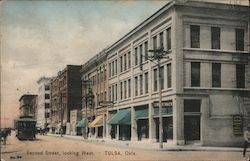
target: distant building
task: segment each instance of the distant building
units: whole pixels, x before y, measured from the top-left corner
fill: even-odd
[[[37,95],[31,94],[24,94],[24,96],[23,94],[19,100],[20,105],[19,109],[20,111],[20,116],[30,116],[34,118],[35,119],[36,119],[36,115],[37,103]]]
[[[159,89],[162,93],[163,139],[166,145],[171,144],[180,145],[191,144],[223,146],[241,145],[243,140],[242,136],[244,127],[249,123],[250,109],[250,68],[248,62],[249,54],[247,50],[249,43],[248,31],[247,6],[191,1],[176,1],[170,2],[144,21],[123,37],[106,49],[104,54],[106,61],[100,62],[100,53],[88,62],[83,64],[82,79],[91,81],[95,97],[93,111],[96,119],[99,115],[98,111],[99,106],[97,96],[103,81],[99,71],[100,65],[105,64],[108,75],[104,89],[108,87],[106,100],[114,103],[105,108],[107,115],[102,125],[106,138],[121,140],[159,142]],[[162,48],[169,53],[160,62],[160,69],[157,68],[156,61],[150,61],[152,53],[148,51]],[[160,70],[161,77],[157,76]]]
[[[58,75],[54,78],[52,79],[51,84],[51,122],[52,132],[59,133],[60,128],[62,122],[63,128],[63,133],[69,134],[70,132],[70,111],[76,109],[80,110],[82,105],[82,99],[81,80],[81,76],[80,72],[81,66],[73,65],[67,65],[65,69],[62,71],[58,72]]]
[[[82,133],[82,129],[76,127],[77,124],[80,120],[81,122],[82,116],[82,111],[80,110],[74,109],[76,110],[71,110],[70,113],[70,135],[77,135]]]
[[[49,131],[50,117],[50,96],[51,90],[50,92],[51,86],[51,82],[52,78],[46,77],[41,77],[37,82],[38,86],[38,90],[37,105],[37,114],[36,118],[37,122],[37,127],[43,130]]]

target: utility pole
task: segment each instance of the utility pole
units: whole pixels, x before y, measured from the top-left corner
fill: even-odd
[[[163,147],[163,126],[162,109],[162,95],[161,78],[160,63],[161,59],[165,58],[167,59],[170,57],[164,57],[168,54],[169,54],[166,50],[165,52],[163,46],[162,48],[151,50],[149,50],[149,52],[153,52],[153,56],[148,57],[151,58],[151,61],[156,60],[157,60],[157,64],[158,76],[159,79],[157,83],[158,84],[159,101],[159,148],[162,149]]]
[[[61,138],[63,135],[63,118],[64,112],[62,100],[62,92],[58,91],[60,92],[60,101],[61,115],[61,126],[60,130],[61,128],[60,133]]]

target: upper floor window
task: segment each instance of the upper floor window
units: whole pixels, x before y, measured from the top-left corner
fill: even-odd
[[[47,108],[45,109],[50,108],[50,103],[45,103],[45,108]]]
[[[123,97],[123,82],[120,82],[120,98],[122,101]]]
[[[170,88],[172,87],[172,74],[171,63],[169,64],[167,64],[167,87]]]
[[[50,94],[45,94],[45,99],[50,99]]]
[[[153,70],[154,84],[153,85],[154,89],[153,87],[154,91],[157,91],[157,87],[158,89],[157,85],[158,81],[157,83],[158,79],[156,78],[158,78],[157,73],[157,68]]]
[[[145,79],[144,77],[145,81],[145,93],[148,93],[148,73],[149,72],[145,73]]]
[[[171,48],[171,28],[170,26],[167,30],[167,50],[170,50]]]
[[[127,70],[127,54],[124,54],[124,70]]]
[[[245,88],[245,65],[243,64],[236,64],[236,87],[239,88]]]
[[[139,61],[141,66],[143,59],[143,50],[142,43],[139,47],[139,50],[140,54],[139,52],[140,56],[140,60]]]
[[[156,49],[157,47],[157,36],[154,36],[153,39],[153,49]]]
[[[161,90],[164,89],[164,66],[160,67],[160,75],[161,79],[160,80]]]
[[[221,87],[221,64],[219,63],[212,63],[212,87]]]
[[[236,29],[235,33],[236,31],[236,50],[239,51],[244,51],[244,29]]]
[[[140,77],[140,95],[144,94],[143,93],[143,75],[138,76]]]
[[[131,52],[129,50],[128,55],[128,69],[131,68]]]
[[[115,61],[114,67],[115,75],[117,75],[117,58]]]
[[[135,65],[138,65],[138,50],[137,52],[138,48],[136,46],[135,51]]]
[[[219,27],[211,27],[211,48],[214,49],[220,49],[220,35],[221,31]]]
[[[198,62],[191,62],[191,86],[194,87],[196,86],[197,87],[201,86],[200,85],[200,63]]]
[[[123,57],[121,55],[120,60],[120,72],[124,71],[123,70]]]
[[[132,97],[131,96],[131,81],[132,80],[128,79],[128,98]]]
[[[138,96],[138,77],[136,75],[135,80],[135,96]]]
[[[148,60],[148,43],[147,40],[144,44],[144,48],[145,56],[145,60]]]
[[[117,84],[115,84],[115,99],[117,102],[117,93],[118,95],[117,90]]]
[[[45,90],[50,90],[50,86],[49,85],[45,85]]]
[[[124,99],[128,98],[127,97],[127,81],[124,81]]]
[[[191,32],[190,30],[191,36],[191,48],[200,48],[200,26],[195,25],[191,25],[190,28]]]
[[[115,71],[114,62],[113,60],[112,65],[112,75],[113,77],[115,73],[113,72],[115,72],[114,69]]]
[[[111,63],[109,63],[109,79],[111,76]]]
[[[163,41],[164,43],[163,38],[163,32],[161,32],[159,36],[160,38],[160,48],[164,48],[164,44]]]

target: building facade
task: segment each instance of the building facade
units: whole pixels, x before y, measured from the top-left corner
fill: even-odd
[[[52,78],[46,77],[40,77],[37,82],[38,86],[38,90],[37,105],[37,114],[36,118],[37,122],[37,127],[41,129],[42,130],[48,132],[46,131],[52,130],[49,125],[50,123],[50,103],[50,96],[51,90],[50,92],[51,86],[51,82]]]
[[[23,94],[19,100],[20,106],[19,108],[20,112],[20,116],[30,116],[35,119],[36,119],[37,113],[36,115],[37,107],[37,95],[31,94],[24,94],[24,96]]]
[[[70,111],[76,109],[80,110],[82,105],[82,95],[81,88],[82,90],[81,83],[81,76],[80,72],[81,66],[73,65],[67,65],[65,69],[62,71],[58,72],[58,74],[51,82],[51,121],[52,133],[60,133],[61,126],[62,126],[63,134],[70,134]]]
[[[82,71],[82,77],[81,77],[83,84],[82,88],[83,98],[82,108],[83,112],[83,116],[87,121],[88,119],[89,129],[89,136],[97,138],[97,137],[101,138],[105,136],[106,136],[106,129],[105,131],[106,125],[104,124],[104,120],[106,120],[107,105],[108,101],[107,96],[108,87],[107,70],[107,55],[104,49],[103,51],[98,54],[82,66],[81,73]]]
[[[167,144],[183,145],[192,144],[221,146],[242,145],[243,136],[243,130],[249,122],[249,108],[250,86],[248,43],[248,21],[246,16],[249,8],[246,6],[189,1],[171,1],[150,17],[105,50],[107,73],[107,101],[113,103],[107,109],[106,116],[103,122],[106,138],[123,140],[155,142],[159,141],[159,90],[161,90],[162,96],[163,134],[163,141]],[[163,49],[167,54],[160,62],[160,69],[157,68],[157,62],[153,59],[150,50]],[[83,72],[82,80],[98,81],[98,77],[94,80]],[[98,57],[94,57],[91,62],[98,62]]]

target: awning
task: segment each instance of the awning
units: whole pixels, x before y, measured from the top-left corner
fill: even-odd
[[[91,122],[89,126],[90,127],[96,127],[103,126],[103,119],[104,119],[103,115],[99,115],[101,116],[97,116],[94,120],[94,121]]]
[[[119,110],[108,122],[108,124],[124,124],[131,125],[131,110],[129,109],[122,109],[124,110]]]
[[[83,119],[77,123],[76,127],[78,127],[82,128],[87,126],[87,120],[85,118]]]
[[[147,119],[148,117],[148,108],[143,108],[145,109],[135,110],[136,119]]]

